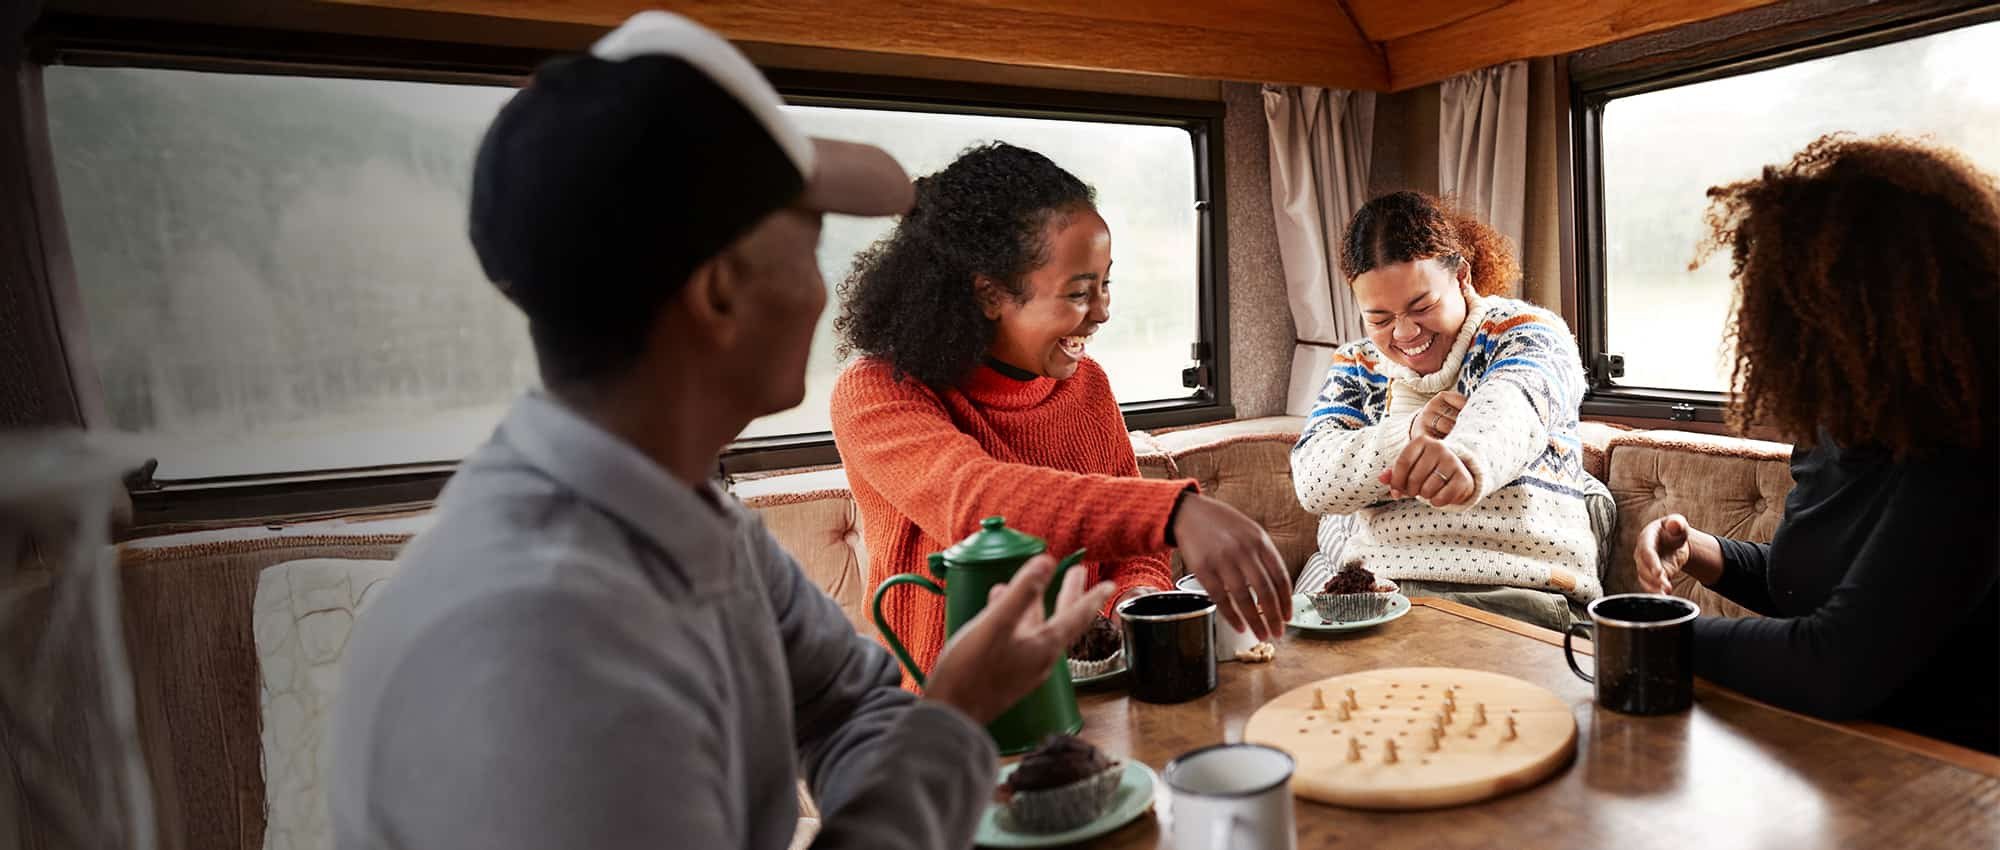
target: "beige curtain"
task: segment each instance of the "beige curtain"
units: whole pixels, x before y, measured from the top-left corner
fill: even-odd
[[[1523,243],[1526,216],[1529,133],[1529,64],[1523,60],[1463,74],[1442,82],[1440,93],[1439,179],[1441,192],[1457,199],[1460,207],[1479,216],[1512,241],[1518,253]]]
[[[1520,258],[1523,271],[1522,298],[1566,316],[1563,296],[1565,285],[1562,274],[1562,194],[1566,184],[1561,153],[1563,137],[1569,132],[1568,91],[1563,70],[1554,58],[1530,60],[1529,111],[1530,115],[1526,183],[1526,218]]]
[[[1287,414],[1306,415],[1324,379],[1334,347],[1363,335],[1359,310],[1338,268],[1339,244],[1347,222],[1367,199],[1376,94],[1313,87],[1265,86],[1263,96],[1269,134],[1273,208],[1280,255],[1297,336],[1287,395]]]

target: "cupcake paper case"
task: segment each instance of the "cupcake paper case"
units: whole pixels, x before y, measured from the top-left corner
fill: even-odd
[[[1066,659],[1070,676],[1074,680],[1102,675],[1123,669],[1124,663],[1122,647],[1108,657],[1097,661],[1085,661],[1073,658]]]
[[[1053,833],[1078,828],[1102,815],[1109,807],[1120,784],[1124,770],[1122,763],[1114,762],[1110,767],[1082,780],[1047,790],[1014,791],[1010,799],[1001,806],[997,816],[998,824],[1008,831],[1030,833]]]
[[[1056,833],[1080,827],[1102,815],[1114,800],[1125,771],[1122,764],[1081,739],[1068,735],[1051,736],[1041,747],[1023,757],[997,791],[996,823],[1005,830],[1022,833]]]
[[[1355,622],[1377,618],[1386,614],[1393,598],[1399,589],[1393,581],[1377,577],[1375,581],[1376,592],[1362,593],[1337,593],[1315,592],[1310,597],[1314,608],[1323,621],[1330,623]]]

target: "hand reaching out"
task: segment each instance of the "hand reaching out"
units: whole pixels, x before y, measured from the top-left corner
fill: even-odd
[[[1204,495],[1189,494],[1175,515],[1173,537],[1186,565],[1215,603],[1224,620],[1234,629],[1248,629],[1262,642],[1284,633],[1284,625],[1292,616],[1291,578],[1278,551],[1263,528],[1228,504]]]
[[[1394,498],[1421,497],[1434,506],[1450,506],[1471,503],[1477,492],[1472,472],[1458,455],[1439,439],[1425,433],[1413,437],[1391,467],[1380,475],[1378,480],[1388,485]]]

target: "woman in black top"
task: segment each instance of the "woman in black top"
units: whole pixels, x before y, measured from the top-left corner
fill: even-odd
[[[1735,424],[1773,426],[1799,444],[1791,460],[1795,485],[1771,544],[1735,541],[1690,528],[1679,514],[1658,519],[1641,530],[1636,555],[1640,585],[1660,593],[1682,572],[1766,618],[1696,620],[1696,672],[1715,683],[1772,704],[1829,719],[1869,719],[1992,753],[2000,750],[2000,497],[1996,401],[2000,393],[2000,188],[1956,153],[1892,137],[1864,140],[1830,135],[1756,179],[1712,189],[1710,250],[1727,245],[1740,288],[1735,329]]]

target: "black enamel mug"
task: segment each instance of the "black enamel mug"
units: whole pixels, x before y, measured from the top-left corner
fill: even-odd
[[[1197,698],[1214,690],[1217,685],[1214,627],[1216,606],[1208,596],[1178,590],[1140,596],[1121,603],[1117,610],[1123,633],[1130,694],[1141,701],[1157,703],[1178,703]]]
[[[1578,676],[1595,684],[1597,704],[1607,709],[1632,715],[1661,715],[1686,711],[1693,703],[1693,624],[1701,611],[1695,603],[1678,597],[1645,593],[1607,596],[1592,602],[1587,609],[1593,633],[1581,635],[1594,640],[1596,677],[1581,670],[1570,642],[1587,624],[1575,622],[1565,634],[1564,649],[1569,665]]]

